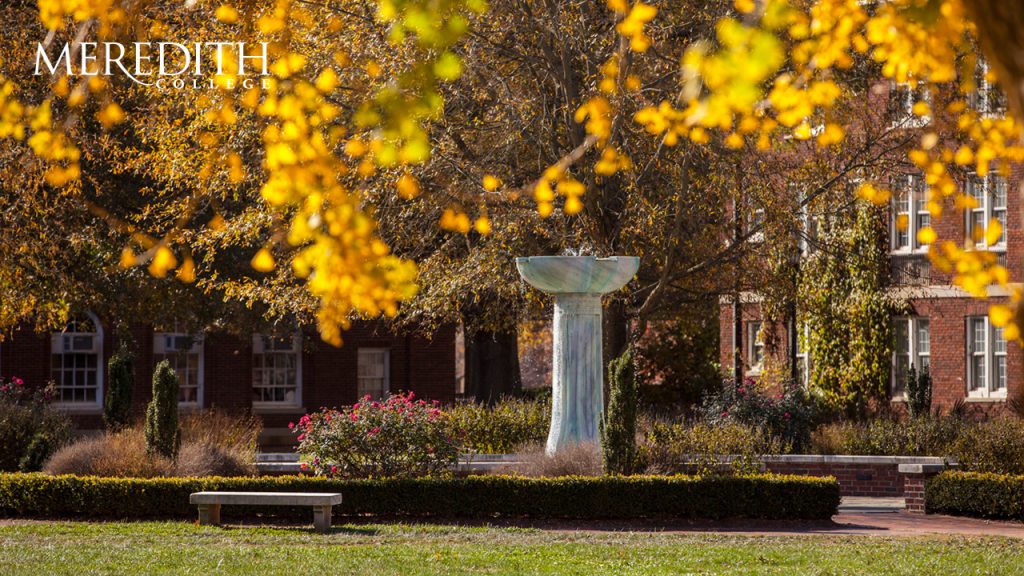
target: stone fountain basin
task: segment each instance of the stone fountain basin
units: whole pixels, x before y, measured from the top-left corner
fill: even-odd
[[[617,256],[602,258],[591,256],[534,256],[516,258],[516,266],[522,277],[533,286],[547,293],[572,293],[603,294],[617,290],[626,284],[636,273],[639,267],[639,257],[627,256]]]

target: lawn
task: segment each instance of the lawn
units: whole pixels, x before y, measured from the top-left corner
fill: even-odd
[[[230,528],[202,527],[182,522],[95,523],[73,522],[10,522],[0,525],[0,574],[284,574],[295,576],[310,574],[719,574],[810,574],[814,575],[847,574],[1024,574],[1024,546],[1017,540],[998,538],[929,537],[906,538],[863,536],[762,536],[714,535],[659,532],[576,531],[526,528],[391,524],[351,524],[336,526],[329,535],[320,535],[303,528],[259,527]]]

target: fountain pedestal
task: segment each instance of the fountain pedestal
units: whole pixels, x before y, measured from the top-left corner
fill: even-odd
[[[567,445],[579,443],[599,443],[598,425],[603,411],[603,368],[601,295],[623,287],[635,274],[639,266],[639,257],[598,258],[590,256],[536,256],[516,258],[518,272],[531,285],[554,296],[552,420],[545,451],[550,455]]]

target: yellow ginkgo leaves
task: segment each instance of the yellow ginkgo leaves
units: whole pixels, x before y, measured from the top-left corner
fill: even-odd
[[[268,248],[264,247],[257,252],[251,260],[250,264],[254,270],[265,273],[274,270],[276,265],[275,260]]]
[[[401,176],[396,183],[396,188],[400,197],[406,200],[410,200],[416,197],[420,194],[420,185],[417,179],[410,174],[406,173]]]
[[[221,22],[230,24],[238,21],[239,17],[238,11],[232,6],[228,4],[222,4],[215,10],[215,17]]]

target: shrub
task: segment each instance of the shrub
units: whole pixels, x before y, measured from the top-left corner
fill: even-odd
[[[622,356],[612,361],[609,366],[610,386],[610,395],[605,414],[600,423],[601,444],[605,472],[619,474],[631,474],[636,466],[636,428],[638,396],[633,361],[632,351],[628,349]]]
[[[781,384],[779,392],[771,393],[762,389],[758,383],[750,379],[737,383],[726,381],[720,391],[707,395],[699,408],[704,420],[713,425],[729,422],[743,423],[765,431],[777,438],[789,449],[798,451],[809,444],[811,433],[818,411],[817,404],[801,385],[790,382]]]
[[[445,414],[434,404],[414,400],[414,393],[394,394],[383,401],[374,401],[368,395],[362,401],[340,411],[328,409],[304,416],[294,428],[297,433],[298,449],[303,458],[317,475],[351,477],[407,477],[450,474],[458,460],[459,446],[453,436]]]
[[[922,417],[903,422],[890,419],[878,419],[868,422],[842,422],[823,425],[817,428],[812,435],[810,452],[820,454],[882,455],[889,456],[950,456],[954,451],[954,445],[960,435],[970,424],[957,417]]]
[[[182,451],[189,444],[203,444],[230,453],[233,459],[240,463],[247,463],[247,473],[255,473],[254,465],[258,450],[258,441],[263,426],[260,418],[250,413],[232,414],[216,410],[205,410],[187,413],[181,420]],[[234,475],[216,468],[212,473],[218,475]]]
[[[932,386],[930,372],[926,365],[919,374],[916,370],[912,363],[908,372],[906,385],[907,397],[907,406],[910,417],[916,418],[930,415],[931,406]]]
[[[134,386],[134,356],[123,340],[120,348],[111,358],[108,364],[108,385],[104,405],[103,419],[107,429],[111,431],[117,431],[127,427],[131,424],[131,409]]]
[[[953,456],[964,470],[980,472],[989,472],[1015,474],[1024,474],[1024,420],[1004,416],[966,427],[958,437],[951,451]]]
[[[146,415],[145,431],[146,451],[151,454],[157,454],[171,459],[175,458],[180,447],[181,433],[178,423],[178,380],[177,375],[167,360],[162,360],[156,367],[153,378],[152,389],[153,397],[147,408]]]
[[[692,424],[653,422],[644,437],[640,450],[640,459],[647,473],[654,474],[695,473],[702,476],[729,473],[751,473],[759,469],[762,455],[781,453],[783,447],[778,439],[750,425],[733,422],[714,424],[699,422]]]
[[[561,447],[554,455],[547,455],[543,446],[517,454],[520,460],[518,464],[510,467],[509,471],[529,477],[594,476],[600,476],[602,472],[602,457],[597,447],[592,444],[580,443]]]
[[[1024,519],[1024,476],[955,471],[947,471],[928,480],[925,489],[925,505],[928,512],[988,518],[1003,518]]]
[[[69,441],[72,427],[67,417],[48,406],[52,394],[52,387],[41,388],[28,386],[22,379],[15,377],[7,382],[0,381],[0,454],[0,471],[36,471],[56,450]]]
[[[170,459],[158,454],[147,453],[146,444],[142,436],[137,430],[126,429],[119,432],[81,439],[64,447],[56,452],[43,467],[43,471],[51,475],[76,474],[88,476],[144,478],[170,476],[174,475],[174,464]]]
[[[551,411],[550,398],[542,401],[504,397],[490,407],[474,403],[458,404],[445,409],[451,435],[460,440],[464,450],[482,453],[512,453],[529,446],[544,442],[549,432]]]
[[[159,454],[148,454],[143,430],[138,427],[127,427],[118,432],[82,439],[61,449],[46,464],[42,470],[50,474],[72,474],[116,477],[197,476],[251,475],[256,473],[255,464],[256,445],[261,426],[256,418],[251,415],[237,416],[215,411],[189,413],[182,420],[182,437],[180,451],[175,461]]]
[[[341,492],[345,500],[334,511],[340,514],[361,515],[470,517],[488,519],[498,516],[541,518],[726,518],[827,519],[836,513],[840,499],[838,482],[830,478],[765,475],[734,477],[691,477],[609,476],[593,478],[571,477],[544,479],[509,476],[473,476],[465,478],[435,478],[351,480],[305,477],[178,479],[103,478],[33,474],[0,474],[0,516],[80,518],[194,518],[195,508],[187,502],[190,493],[204,490],[290,492]],[[251,514],[256,511],[308,518],[309,508],[251,508],[226,506],[226,514]]]

